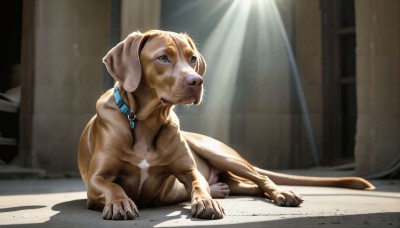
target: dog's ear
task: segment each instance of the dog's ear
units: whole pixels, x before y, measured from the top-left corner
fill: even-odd
[[[111,75],[116,81],[120,82],[123,87],[127,92],[131,92],[135,91],[139,84],[141,79],[142,70],[139,55],[140,57],[140,52],[148,38],[139,32],[133,32],[125,38],[122,42],[118,43],[115,47],[111,49],[103,59],[103,63],[105,64],[108,71]]]
[[[195,50],[197,57],[198,60],[195,69],[198,74],[202,76],[205,74],[207,65],[205,60],[204,58],[198,50],[193,40],[186,34],[185,35],[187,40],[192,48]]]

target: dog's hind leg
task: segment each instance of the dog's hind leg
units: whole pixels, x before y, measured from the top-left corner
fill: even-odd
[[[231,173],[228,172],[224,172],[220,174],[220,181],[227,185],[229,187],[230,191],[230,195],[238,195],[255,196],[260,197],[264,196],[264,191],[261,190],[259,186],[258,186],[254,183],[246,179],[242,178],[239,177]]]
[[[183,184],[178,181],[174,176],[170,176],[164,183],[164,185],[160,188],[161,190],[158,198],[155,203],[157,206],[174,204],[190,200],[190,197],[187,192]],[[226,198],[230,193],[230,187],[227,183],[218,182],[210,185],[210,194],[212,198]]]
[[[255,183],[261,189],[277,204],[281,206],[299,206],[303,201],[302,197],[294,192],[285,190],[280,188],[276,185],[266,176],[259,174],[252,165],[239,155],[236,151],[224,144],[212,138],[198,134],[185,132],[184,135],[187,142],[192,151],[204,159],[213,166],[223,171],[231,172],[235,175],[249,180]]]

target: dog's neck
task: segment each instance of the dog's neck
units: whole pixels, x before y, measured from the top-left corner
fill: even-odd
[[[174,106],[175,105],[170,105],[166,106],[162,104],[160,100],[154,92],[144,90],[151,90],[150,88],[142,87],[140,85],[138,89],[131,93],[125,91],[120,85],[116,85],[120,92],[122,98],[127,106],[135,113],[136,117],[136,123],[134,128],[134,134],[135,142],[142,141],[146,141],[147,146],[151,146],[161,127],[171,121],[170,114]],[[140,131],[140,135],[135,134]]]
[[[173,109],[174,105],[163,105],[160,100],[154,92],[149,91],[153,89],[147,87],[139,86],[134,92],[130,93],[125,91],[119,83],[116,86],[120,92],[122,98],[125,102],[128,107],[134,112],[138,121],[146,121],[146,119],[153,117],[159,117],[168,121],[169,113]]]

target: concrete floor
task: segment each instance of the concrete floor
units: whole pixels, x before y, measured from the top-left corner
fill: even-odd
[[[177,205],[139,210],[140,217],[133,221],[106,221],[101,219],[101,213],[85,209],[86,197],[85,187],[80,179],[41,179],[39,180],[0,180],[0,227],[116,227],[176,227],[198,227],[202,226],[223,227],[348,227],[400,227],[400,180],[380,180],[372,181],[377,188],[373,191],[362,191],[334,188],[292,186],[287,188],[301,193],[306,201],[299,207],[291,208],[279,207],[264,199],[251,197],[231,197],[219,200],[226,210],[226,218],[211,221],[195,219],[190,216],[190,208],[188,202]]]

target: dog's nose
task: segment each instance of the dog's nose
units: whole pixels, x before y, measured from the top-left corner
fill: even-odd
[[[186,83],[190,86],[192,86],[197,87],[202,85],[203,83],[203,78],[197,75],[190,75],[186,77]]]

